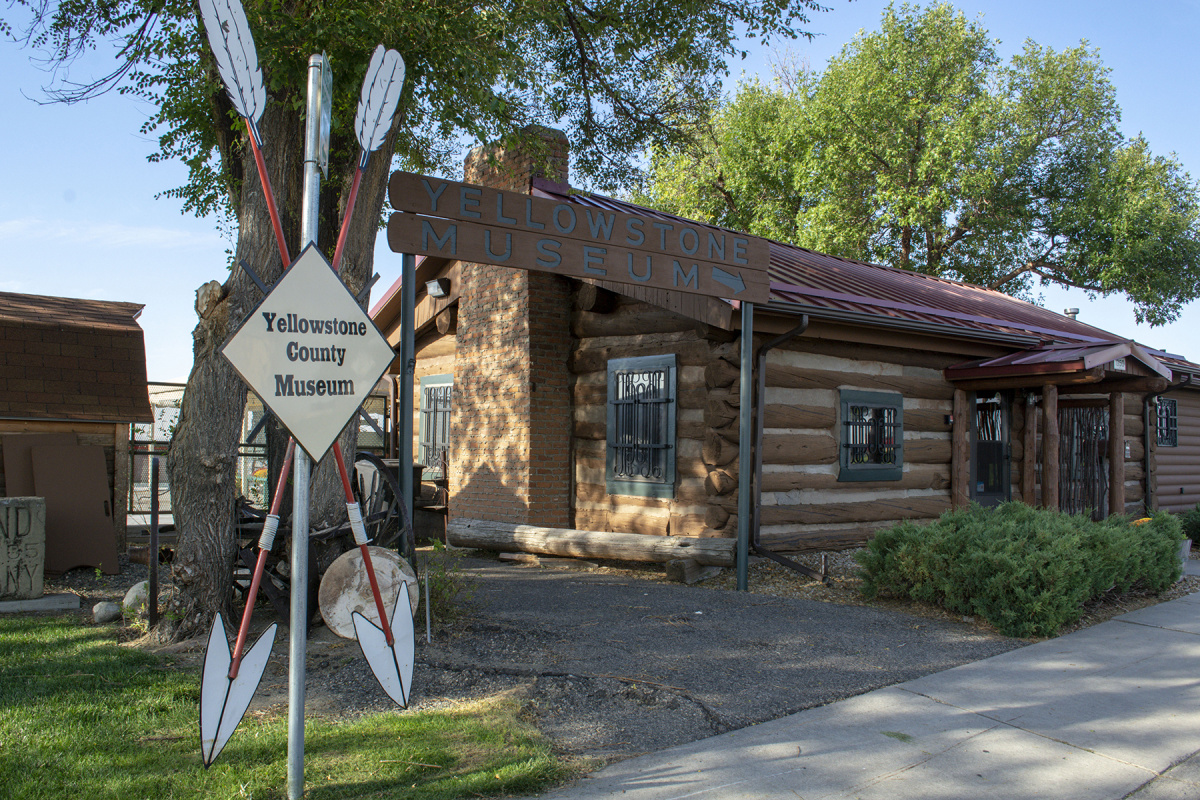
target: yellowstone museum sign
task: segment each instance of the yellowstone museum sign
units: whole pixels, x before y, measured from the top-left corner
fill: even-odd
[[[525,269],[761,303],[769,299],[767,240],[669,217],[628,214],[579,203],[571,203],[396,171],[390,179],[389,198],[396,211],[388,222],[388,244],[393,251]]]

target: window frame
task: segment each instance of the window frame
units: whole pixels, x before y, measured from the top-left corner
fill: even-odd
[[[423,463],[424,451],[428,444],[427,418],[430,413],[427,404],[427,389],[450,386],[450,408],[446,412],[448,416],[451,412],[453,407],[453,395],[454,377],[453,373],[422,376],[419,381],[418,426],[417,453],[415,460],[419,463]],[[424,479],[437,480],[444,477],[440,464],[426,464],[422,474]],[[448,453],[451,444],[450,423],[448,419],[445,426],[446,436],[445,444]]]
[[[1159,396],[1156,401],[1156,443],[1158,447],[1178,447],[1178,405],[1176,399]],[[1171,410],[1165,414],[1163,413],[1167,408]]]
[[[675,353],[660,355],[610,359],[607,364],[606,427],[606,491],[613,495],[667,498],[674,497],[676,477],[676,422],[678,398],[678,379]],[[662,426],[663,436],[656,444],[664,447],[663,478],[656,478],[616,474],[619,429],[618,400],[617,394],[619,377],[624,374],[665,370]]]
[[[838,445],[838,482],[894,481],[902,479],[904,450],[903,397],[900,393],[881,392],[847,389],[839,389]],[[886,463],[856,463],[851,461],[850,423],[851,417],[850,410],[852,406],[865,406],[875,409],[894,409],[893,425],[895,461]]]

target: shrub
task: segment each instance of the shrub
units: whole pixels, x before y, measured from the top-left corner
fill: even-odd
[[[1022,637],[1054,635],[1062,626],[1078,620],[1085,602],[1113,590],[1123,594],[1135,586],[1159,593],[1173,584],[1182,573],[1177,551],[1183,538],[1178,520],[1165,512],[1156,513],[1146,524],[1132,525],[1127,517],[1116,516],[1097,523],[1082,515],[1074,515],[1008,502],[991,510],[975,505],[945,513],[937,520],[922,527],[908,521],[878,533],[859,558],[865,596],[905,597],[941,606],[951,611],[983,617],[1005,635]]]
[[[1197,506],[1181,515],[1180,520],[1182,527],[1184,537],[1193,540],[1193,542],[1200,542],[1200,503]]]

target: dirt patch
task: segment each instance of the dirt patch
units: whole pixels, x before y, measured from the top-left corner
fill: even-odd
[[[533,720],[563,754],[605,761],[660,749],[763,721],[1014,649],[1028,642],[1000,636],[983,623],[912,603],[865,602],[858,594],[852,554],[827,554],[826,565],[834,586],[827,587],[770,562],[756,561],[750,566],[750,593],[734,592],[732,570],[695,587],[668,583],[660,567],[602,563],[590,571],[511,564],[474,554],[460,560],[474,594],[466,613],[452,624],[435,629],[426,643],[423,615],[419,617],[412,708],[442,707],[505,692],[524,700]],[[355,642],[339,638],[318,623],[310,635],[307,652],[307,714],[344,719],[395,708],[376,683]],[[261,716],[287,714],[288,634],[283,622],[261,686],[249,713]],[[72,590],[84,597],[85,612],[100,599],[120,599],[130,584],[144,577],[144,567],[125,565],[130,570],[115,579],[81,571],[65,576],[47,590]],[[1200,588],[1200,580],[1188,579],[1163,596],[1105,600],[1088,609],[1083,625]],[[200,672],[205,641],[196,640],[160,650],[176,668]],[[259,630],[275,618],[264,605],[255,613]],[[820,554],[804,558],[819,569]]]

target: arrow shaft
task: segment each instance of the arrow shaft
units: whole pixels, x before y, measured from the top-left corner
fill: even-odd
[[[250,139],[256,166],[264,192],[270,218],[275,234],[284,269],[288,268],[291,262],[274,196],[264,158],[253,134]],[[247,124],[251,124],[248,119]]]
[[[332,266],[336,273],[339,269],[345,243],[348,236],[349,225],[353,215],[361,180],[365,165],[366,158],[368,154],[364,153],[364,158],[355,172],[342,224],[333,257]]]
[[[229,674],[231,680],[237,677],[249,630],[252,612],[265,568],[266,560],[273,546],[274,530],[267,530],[273,520],[277,523],[283,492],[291,466],[296,440],[289,438],[285,459],[276,485],[268,518],[264,523],[264,532],[259,542],[259,552],[247,597],[242,619],[232,656]]]
[[[359,546],[380,620],[382,629],[389,647],[393,646],[394,640],[389,619],[385,609],[367,543],[363,542]],[[335,459],[342,481],[347,504],[356,504],[348,474],[343,459],[339,441],[335,440],[333,447]]]

